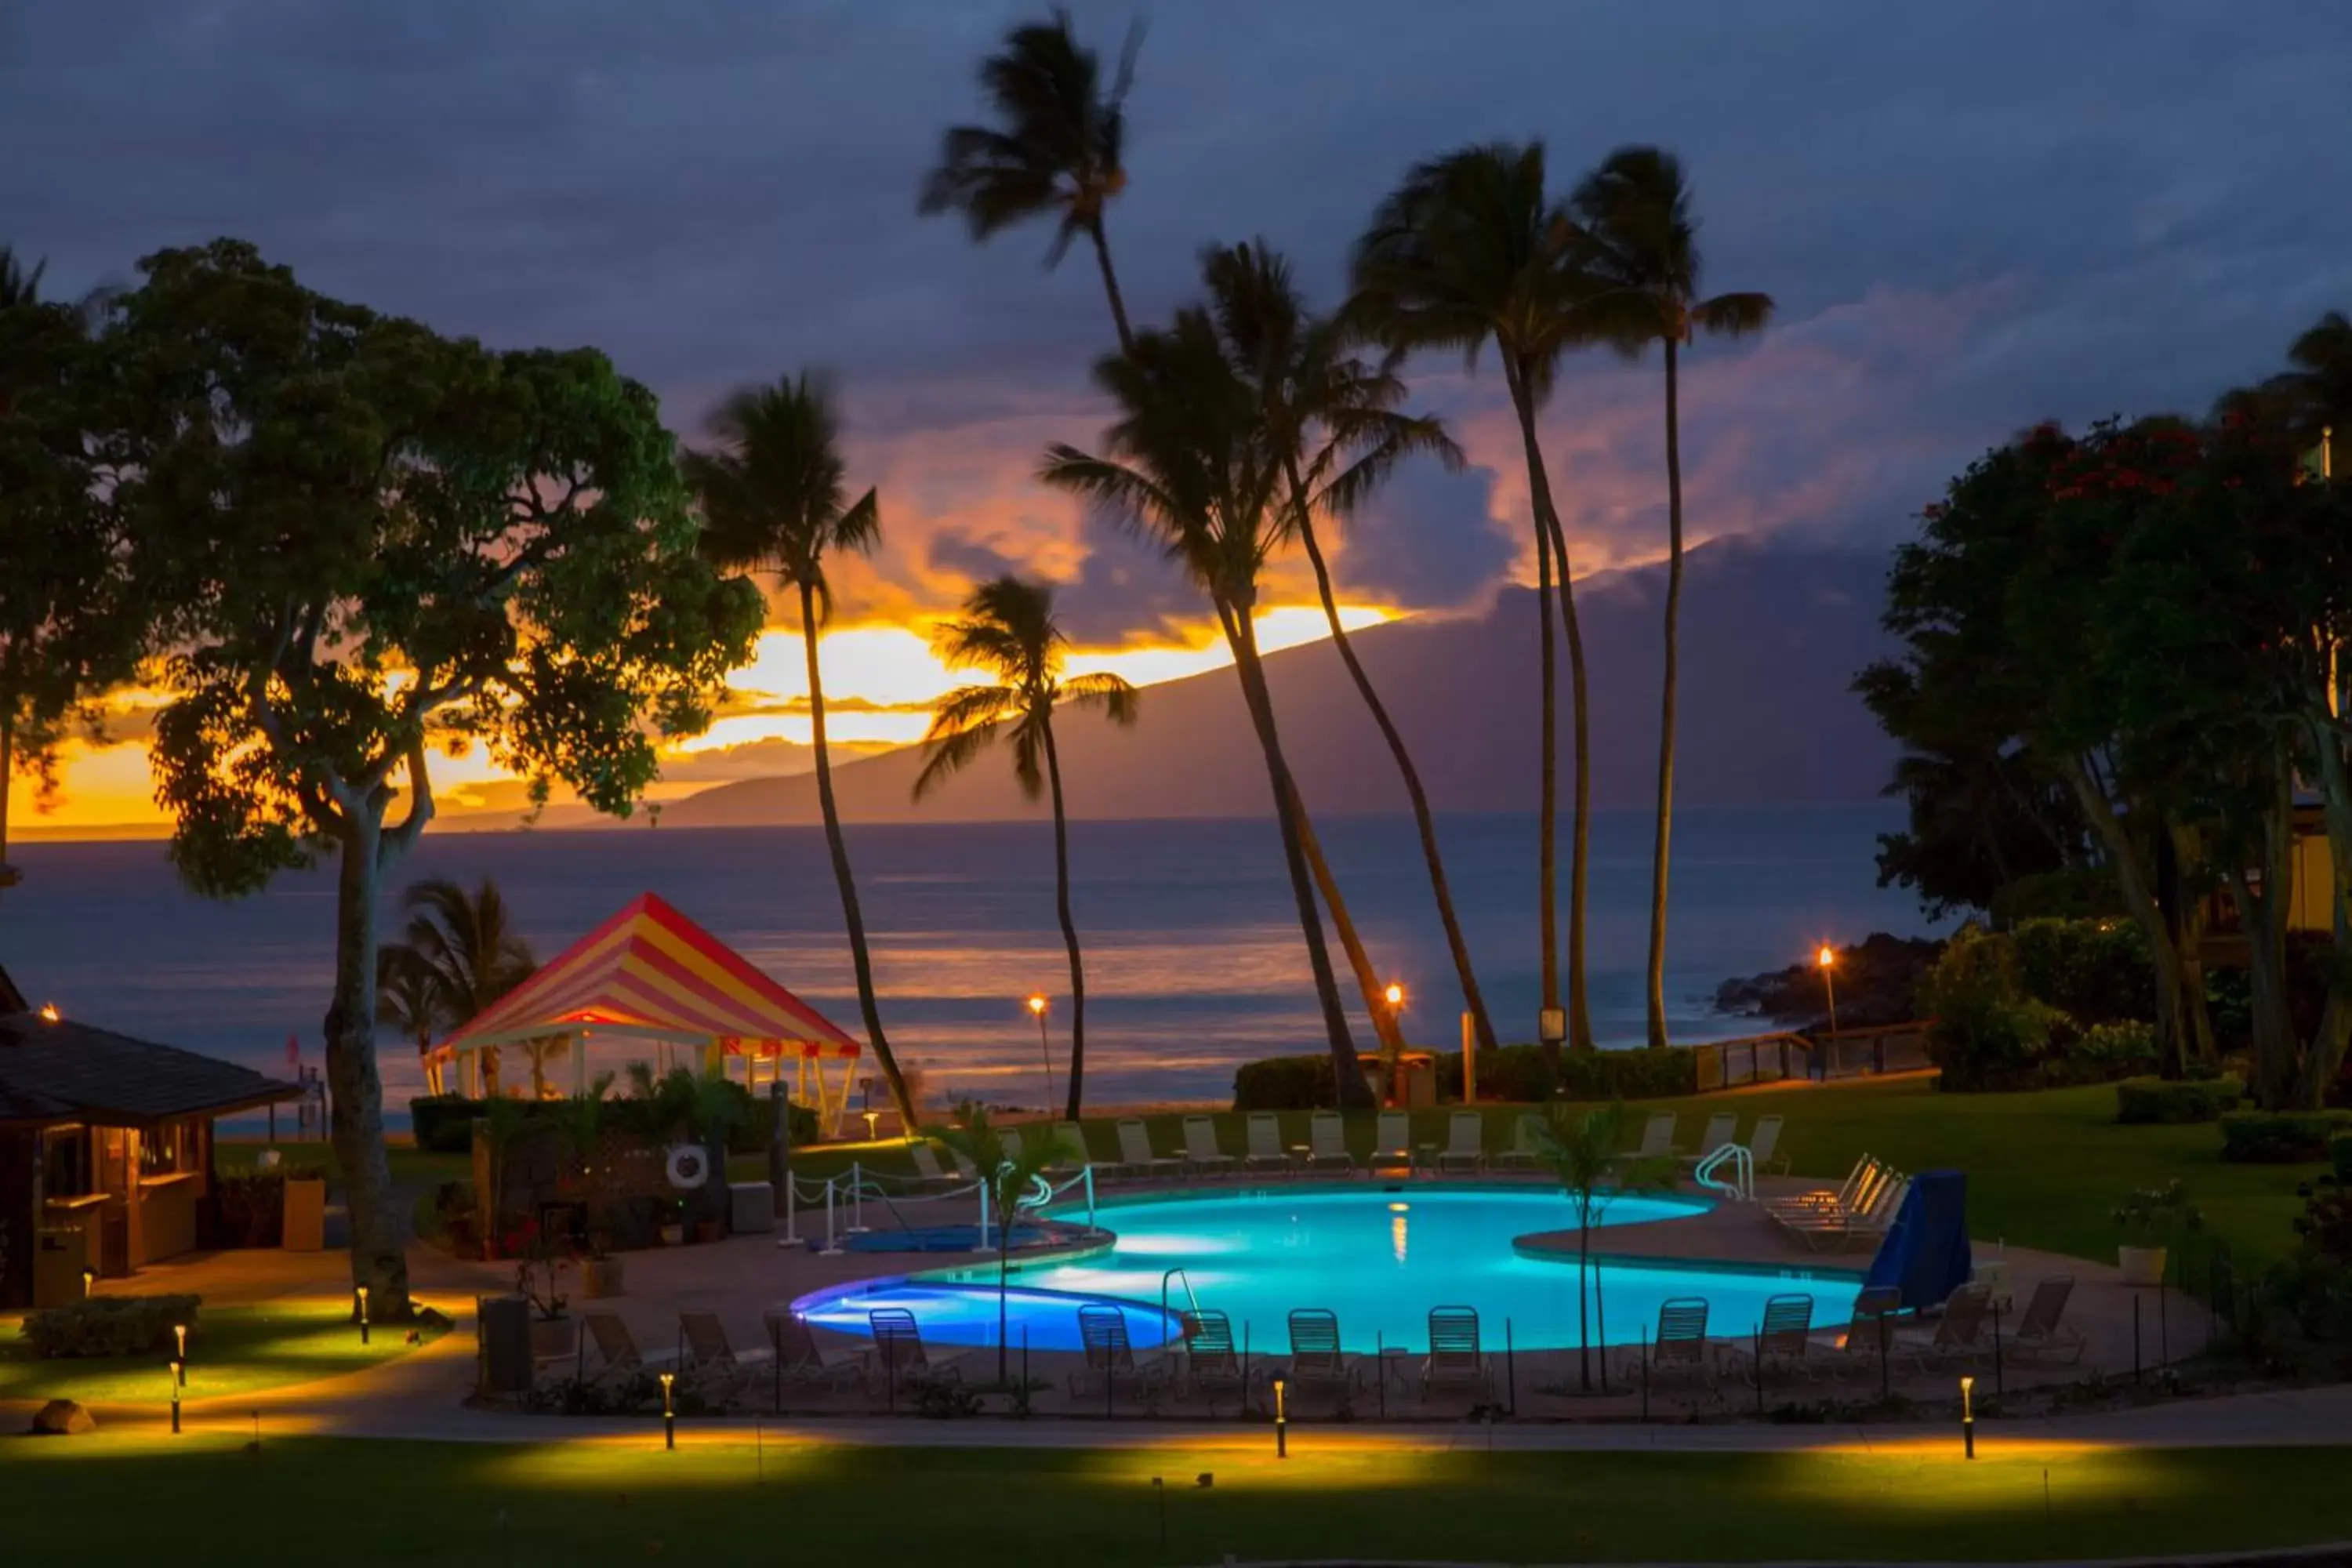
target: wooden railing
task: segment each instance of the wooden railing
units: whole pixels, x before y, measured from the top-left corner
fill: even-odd
[[[1926,1047],[1927,1020],[1809,1035],[1780,1031],[1698,1045],[1698,1086],[1702,1090],[1794,1079],[1820,1080],[1915,1070],[1930,1066]]]

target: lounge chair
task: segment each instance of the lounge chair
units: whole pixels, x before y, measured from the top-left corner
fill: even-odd
[[[648,1370],[625,1322],[618,1315],[607,1312],[587,1312],[582,1320],[588,1343],[596,1352],[596,1369],[588,1381],[600,1384],[609,1378],[625,1380]]]
[[[762,1322],[774,1355],[777,1380],[798,1386],[830,1391],[854,1386],[867,1378],[871,1351],[850,1355],[830,1356],[820,1347],[804,1319],[787,1311],[765,1313]]]
[[[1354,1158],[1346,1147],[1344,1121],[1338,1111],[1316,1111],[1310,1118],[1310,1146],[1306,1163],[1310,1169],[1335,1163],[1343,1171],[1352,1172],[1355,1167]]]
[[[1235,1158],[1223,1152],[1218,1146],[1214,1121],[1208,1116],[1189,1116],[1183,1119],[1184,1163],[1196,1173],[1217,1172],[1234,1168],[1238,1163]]]
[[[1118,1123],[1117,1130],[1119,1152],[1119,1168],[1126,1173],[1143,1177],[1158,1176],[1163,1173],[1181,1173],[1184,1162],[1179,1158],[1160,1156],[1153,1151],[1146,1125],[1139,1120],[1124,1120]]]
[[[1766,1199],[1763,1206],[1769,1215],[1829,1208],[1848,1208],[1859,1203],[1884,1168],[1874,1155],[1863,1154],[1843,1182],[1836,1189],[1819,1189]]]
[[[903,1387],[919,1380],[943,1378],[961,1382],[960,1355],[935,1359],[927,1352],[914,1313],[904,1309],[875,1309],[867,1314],[875,1349],[867,1365],[869,1389],[879,1394],[894,1385]]]
[[[1696,1152],[1680,1155],[1680,1163],[1694,1169],[1719,1149],[1730,1144],[1736,1141],[1738,1119],[1736,1112],[1718,1112],[1710,1116],[1706,1124]]]
[[[1247,1389],[1244,1364],[1235,1345],[1229,1315],[1218,1310],[1196,1310],[1181,1313],[1182,1342],[1179,1390],[1213,1398],[1216,1393],[1229,1389],[1239,1394]]]
[[[1900,1291],[1890,1286],[1864,1289],[1855,1298],[1849,1321],[1835,1344],[1833,1356],[1825,1368],[1833,1376],[1848,1371],[1876,1373],[1883,1355],[1891,1358],[1897,1342],[1897,1315],[1900,1306]]]
[[[713,1404],[723,1404],[743,1391],[751,1377],[735,1354],[719,1318],[713,1312],[681,1312],[678,1316],[680,1342],[677,1367],[679,1380],[692,1385]]]
[[[1476,1110],[1456,1110],[1448,1118],[1448,1143],[1436,1158],[1440,1173],[1460,1165],[1475,1173],[1484,1167],[1486,1158],[1483,1144],[1484,1117]]]
[[[1728,1370],[1751,1369],[1759,1356],[1766,1371],[1807,1375],[1812,1368],[1807,1355],[1810,1347],[1815,1299],[1808,1293],[1776,1294],[1766,1300],[1762,1320],[1755,1339],[1748,1345],[1735,1344],[1727,1348],[1724,1360]]]
[[[1788,1163],[1786,1157],[1778,1152],[1778,1142],[1785,1122],[1782,1115],[1776,1113],[1759,1117],[1751,1133],[1748,1142],[1751,1164],[1757,1174],[1784,1172]]]
[[[1292,1163],[1291,1157],[1284,1145],[1278,1117],[1273,1112],[1253,1112],[1247,1116],[1245,1123],[1246,1141],[1244,1169],[1255,1169],[1265,1164],[1286,1170]]]
[[[1958,1288],[1947,1300],[1932,1336],[1923,1342],[1897,1342],[1894,1354],[1926,1370],[1973,1363],[1991,1354],[1990,1337],[1986,1326],[1989,1321],[1990,1287],[1978,1282]]]
[[[1825,1210],[1811,1215],[1775,1216],[1783,1227],[1813,1250],[1843,1250],[1858,1243],[1874,1245],[1883,1240],[1898,1218],[1910,1185],[1909,1178],[1890,1173],[1887,1179],[1875,1185],[1864,1205],[1855,1210]]]
[[[1114,1396],[1123,1386],[1147,1395],[1169,1383],[1170,1360],[1162,1354],[1139,1362],[1132,1349],[1122,1308],[1098,1303],[1081,1305],[1077,1313],[1083,1350],[1083,1365],[1068,1376],[1069,1390],[1075,1399],[1106,1390]]]
[[[1530,1168],[1540,1167],[1546,1157],[1538,1135],[1542,1124],[1539,1119],[1532,1115],[1523,1114],[1515,1121],[1512,1144],[1508,1150],[1496,1156],[1496,1163],[1517,1165],[1523,1164]]]
[[[1713,1386],[1717,1372],[1706,1352],[1709,1304],[1705,1298],[1679,1297],[1661,1302],[1654,1337],[1648,1347],[1648,1376],[1653,1380],[1688,1377]],[[1624,1367],[1629,1383],[1642,1376],[1641,1352],[1638,1348]]]
[[[979,1178],[979,1173],[973,1161],[961,1150],[950,1146],[948,1152],[959,1180],[964,1182],[976,1182]]]
[[[1400,1110],[1383,1110],[1377,1114],[1374,1144],[1370,1163],[1375,1170],[1401,1165],[1410,1171],[1414,1163],[1415,1152],[1412,1139],[1409,1114]]]
[[[1680,1152],[1674,1142],[1677,1118],[1671,1112],[1656,1112],[1647,1119],[1642,1139],[1633,1154],[1634,1158],[1645,1160],[1669,1158]]]
[[[1288,1314],[1290,1350],[1289,1379],[1303,1389],[1330,1389],[1348,1394],[1361,1386],[1354,1359],[1341,1352],[1339,1326],[1334,1312],[1322,1309],[1298,1309]]]
[[[1484,1397],[1492,1392],[1491,1364],[1482,1347],[1478,1313],[1469,1307],[1437,1307],[1428,1313],[1429,1354],[1423,1370],[1420,1395],[1424,1402],[1435,1392],[1467,1390]]]
[[[2063,1315],[2076,1281],[2071,1274],[2047,1276],[2038,1281],[2024,1312],[2007,1339],[2005,1350],[2018,1361],[2063,1361],[2071,1364],[2079,1361],[2085,1348],[2085,1339],[2080,1330],[2065,1321]]]
[[[1091,1164],[1091,1154],[1081,1123],[1065,1121],[1054,1123],[1054,1130],[1066,1145],[1068,1152],[1057,1159],[1052,1168],[1056,1171],[1074,1173]]]
[[[940,1166],[936,1152],[928,1141],[919,1139],[908,1146],[908,1156],[916,1170],[915,1183],[928,1185],[953,1185],[964,1179],[961,1173],[951,1174]]]

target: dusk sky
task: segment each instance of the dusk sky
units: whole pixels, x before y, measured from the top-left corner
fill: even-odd
[[[0,16],[0,241],[48,262],[58,291],[129,279],[147,251],[238,235],[320,289],[504,346],[595,344],[659,392],[671,426],[690,435],[726,388],[813,364],[832,367],[845,390],[854,480],[880,486],[886,550],[843,574],[826,669],[850,739],[911,739],[945,678],[921,647],[924,620],[1007,564],[1057,580],[1091,662],[1148,679],[1216,666],[1207,617],[1172,569],[1029,478],[1046,442],[1093,443],[1103,421],[1087,377],[1111,329],[1089,257],[1045,269],[1045,229],[1013,230],[976,249],[957,220],[918,216],[915,195],[946,124],[981,117],[972,68],[1034,4],[405,0],[397,5],[16,0]],[[1543,138],[1559,191],[1619,143],[1655,142],[1681,153],[1696,182],[1711,288],[1769,290],[1780,314],[1760,340],[1701,351],[1685,393],[1684,437],[1694,537],[1766,529],[1887,542],[1971,454],[2032,419],[2206,407],[2215,392],[2277,367],[2293,335],[2328,308],[2352,308],[2352,153],[2343,95],[2352,78],[2352,7],[2253,0],[2227,5],[1536,4],[1260,1],[1152,7],[1129,107],[1129,187],[1108,219],[1131,310],[1153,321],[1189,294],[1200,246],[1262,235],[1290,254],[1317,301],[1336,303],[1348,247],[1378,198],[1412,161],[1474,140]],[[1407,471],[1345,547],[1337,568],[1361,616],[1477,608],[1524,561],[1524,477],[1499,375],[1445,361],[1415,366],[1415,401],[1454,420],[1473,468]],[[1657,368],[1592,355],[1573,363],[1545,425],[1580,572],[1645,560],[1664,550]],[[795,765],[797,647],[774,638],[719,732],[671,769],[671,788]],[[140,748],[74,756],[58,825],[151,817]],[[1077,5],[1080,35],[1115,55],[1136,7]],[[1276,634],[1310,636],[1315,617],[1290,609]],[[1304,584],[1283,574],[1275,601],[1303,607]]]

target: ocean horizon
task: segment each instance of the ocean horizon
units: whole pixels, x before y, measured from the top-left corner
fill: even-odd
[[[1223,1099],[1241,1061],[1322,1048],[1322,1031],[1275,826],[1270,818],[1072,823],[1073,903],[1087,964],[1087,1100],[1096,1103]],[[28,842],[14,853],[26,879],[0,897],[0,960],[29,999],[100,1026],[285,1074],[289,1036],[315,1068],[332,962],[332,867],[286,874],[251,899],[215,903],[181,887],[158,841]],[[967,1094],[1023,1107],[1048,1103],[1037,1036],[1023,998],[1047,993],[1056,1085],[1067,1069],[1067,969],[1054,910],[1050,828],[1028,822],[848,826],[847,837],[870,937],[884,1026],[902,1063],[921,1069],[934,1104]],[[860,1039],[863,1036],[835,884],[816,827],[431,833],[384,883],[385,933],[397,935],[400,890],[423,877],[494,878],[542,963],[641,892],[656,891]],[[1931,929],[1911,894],[1874,886],[1875,836],[1902,826],[1900,806],[1878,801],[1847,806],[1688,807],[1676,812],[1666,999],[1674,1037],[1691,1041],[1751,1032],[1756,1025],[1713,1010],[1719,982],[1801,961],[1819,942]],[[1461,1001],[1409,816],[1330,816],[1318,830],[1373,962],[1407,986],[1406,1034],[1415,1047],[1455,1047]],[[1457,905],[1498,1036],[1507,1041],[1534,1038],[1538,994],[1534,816],[1529,815],[1441,815],[1438,827]],[[1641,1043],[1651,819],[1646,812],[1606,812],[1593,815],[1590,942],[1591,1008],[1604,1046]],[[411,1045],[386,1036],[380,1046],[388,1121],[397,1128],[424,1079]],[[1569,840],[1563,821],[1560,848],[1563,944]],[[1351,1007],[1361,1045],[1372,1038],[1360,1005]],[[1335,940],[1344,993],[1357,1002]]]

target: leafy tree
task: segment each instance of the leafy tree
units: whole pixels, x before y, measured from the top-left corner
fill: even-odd
[[[527,941],[513,928],[497,882],[486,876],[472,892],[448,879],[428,879],[410,885],[402,898],[409,917],[402,941],[383,944],[379,952],[378,1020],[416,1037],[424,1049],[432,1036],[458,1029],[527,980],[539,965]],[[545,1059],[562,1042],[553,1037],[525,1044],[530,1058],[532,1100],[546,1099]]]
[[[1130,32],[1113,80],[1106,92],[1097,55],[1077,43],[1067,13],[1057,9],[1046,22],[1020,25],[1007,35],[1002,51],[984,59],[978,76],[999,123],[956,126],[945,132],[940,163],[925,180],[919,208],[924,213],[961,212],[975,240],[985,241],[1001,229],[1046,216],[1057,221],[1045,265],[1056,266],[1074,239],[1084,237],[1094,250],[1122,349],[1132,348],[1134,338],[1112,263],[1105,226],[1105,208],[1125,189],[1123,103],[1132,80],[1140,32]]]
[[[999,1261],[1000,1317],[997,1380],[1001,1386],[1008,1381],[1009,1266],[1013,1231],[1023,1206],[1048,1170],[1086,1158],[1060,1129],[1037,1123],[1023,1128],[1019,1152],[1008,1154],[1000,1130],[992,1123],[983,1106],[969,1102],[960,1108],[956,1125],[940,1130],[938,1135],[947,1146],[971,1163],[985,1187],[985,1198],[995,1234]]]
[[[1464,458],[1435,417],[1401,413],[1405,388],[1393,363],[1367,362],[1346,321],[1312,316],[1298,295],[1288,263],[1262,241],[1208,251],[1202,265],[1213,309],[1232,353],[1257,384],[1277,427],[1293,527],[1311,566],[1335,647],[1391,752],[1408,794],[1438,910],[1477,1039],[1484,1049],[1496,1047],[1496,1037],[1454,904],[1425,790],[1401,733],[1359,658],[1339,614],[1332,577],[1317,533],[1317,514],[1338,522],[1363,504],[1399,463],[1418,453],[1434,456],[1454,471]],[[1370,1016],[1385,1025],[1382,1047],[1392,1053],[1403,1044],[1393,1011],[1374,998]]]
[[[818,637],[831,605],[826,557],[842,552],[870,553],[879,541],[878,506],[873,489],[850,500],[839,446],[839,423],[830,383],[817,373],[804,372],[797,378],[738,389],[709,421],[716,449],[687,452],[681,461],[704,513],[704,546],[711,559],[729,570],[765,571],[797,596],[805,652],[815,773],[823,822],[845,916],[862,1015],[895,1107],[907,1129],[915,1126],[915,1109],[879,1018],[866,929],[833,789]]]
[[[102,370],[89,339],[89,305],[44,301],[38,294],[43,265],[26,269],[7,247],[0,246],[0,887],[9,886],[9,795],[16,778],[30,778],[44,806],[58,794],[58,746],[77,728],[94,735],[101,730],[99,698],[131,677],[142,648],[144,623],[128,603],[118,513],[86,437]]]
[[[1591,1229],[1615,1197],[1668,1185],[1672,1163],[1654,1159],[1630,1159],[1620,1152],[1626,1141],[1627,1113],[1622,1100],[1580,1111],[1562,1101],[1548,1106],[1546,1117],[1534,1123],[1534,1142],[1539,1163],[1551,1170],[1577,1208],[1580,1247],[1578,1262],[1580,1384],[1588,1394],[1592,1388],[1589,1311],[1600,1280],[1592,1269],[1590,1248]]]
[[[1638,356],[1653,342],[1662,346],[1664,370],[1664,431],[1669,506],[1669,551],[1656,815],[1654,826],[1646,994],[1648,1044],[1659,1047],[1668,1045],[1663,989],[1678,696],[1678,623],[1684,569],[1684,522],[1678,400],[1678,351],[1697,334],[1740,336],[1761,331],[1775,307],[1770,296],[1758,292],[1702,295],[1703,266],[1690,188],[1678,158],[1654,147],[1633,146],[1617,150],[1580,183],[1570,201],[1586,239],[1583,265],[1597,289],[1589,304],[1596,329],[1627,357]]]
[[[2290,368],[2251,388],[2234,390],[2221,398],[2217,413],[2225,423],[2276,429],[2294,444],[2298,455],[2307,458],[2331,430],[2337,444],[2352,440],[2352,318],[2332,310],[2294,341],[2288,354]]]
[[[979,585],[966,599],[961,618],[946,623],[933,638],[933,647],[948,668],[980,668],[996,677],[992,684],[962,685],[941,698],[925,740],[927,760],[912,788],[917,798],[968,764],[1001,737],[1010,741],[1016,779],[1031,801],[1050,790],[1055,841],[1056,908],[1069,963],[1072,1009],[1066,1116],[1075,1122],[1081,1114],[1085,1049],[1085,981],[1080,946],[1071,910],[1066,810],[1053,713],[1061,705],[1095,710],[1118,726],[1135,722],[1139,695],[1127,680],[1112,673],[1065,676],[1062,668],[1066,638],[1055,616],[1053,588],[1006,575]]]
[[[1367,1105],[1371,1096],[1363,1080],[1328,952],[1299,826],[1306,816],[1283,752],[1254,626],[1260,571],[1286,536],[1291,511],[1283,503],[1285,475],[1269,437],[1266,410],[1259,391],[1234,367],[1208,310],[1195,306],[1180,312],[1171,329],[1139,334],[1132,350],[1099,361],[1095,378],[1118,411],[1101,458],[1059,443],[1050,448],[1040,474],[1045,482],[1101,506],[1165,549],[1209,598],[1235,663],[1235,672],[1267,767],[1274,806],[1342,1105]]]
[[[387,1313],[406,1306],[402,1218],[386,1166],[375,1051],[378,885],[432,820],[431,753],[478,744],[544,795],[560,779],[598,810],[625,815],[657,772],[660,740],[701,728],[725,672],[747,659],[761,616],[756,589],[707,566],[653,396],[593,351],[498,353],[310,291],[245,244],[223,241],[147,258],[142,285],[116,302],[107,338],[121,383],[115,490],[138,550],[142,591],[173,651],[152,754],[160,802],[175,819],[171,856],[184,880],[216,898],[253,893],[281,871],[331,856],[337,867],[334,979],[324,1026],[335,1151],[349,1194],[352,1277]]]
[[[1415,166],[1382,203],[1355,248],[1349,315],[1380,341],[1397,350],[1459,349],[1471,365],[1490,342],[1501,362],[1525,451],[1537,547],[1541,659],[1538,879],[1541,1004],[1547,1011],[1561,1005],[1556,905],[1556,674],[1550,613],[1554,569],[1570,664],[1574,773],[1570,902],[1568,1024],[1570,1041],[1580,1049],[1594,1046],[1585,977],[1591,814],[1588,674],[1567,549],[1540,447],[1536,419],[1553,386],[1559,358],[1589,335],[1581,312],[1592,288],[1578,265],[1580,246],[1568,211],[1547,193],[1544,146],[1498,142],[1465,148]]]

